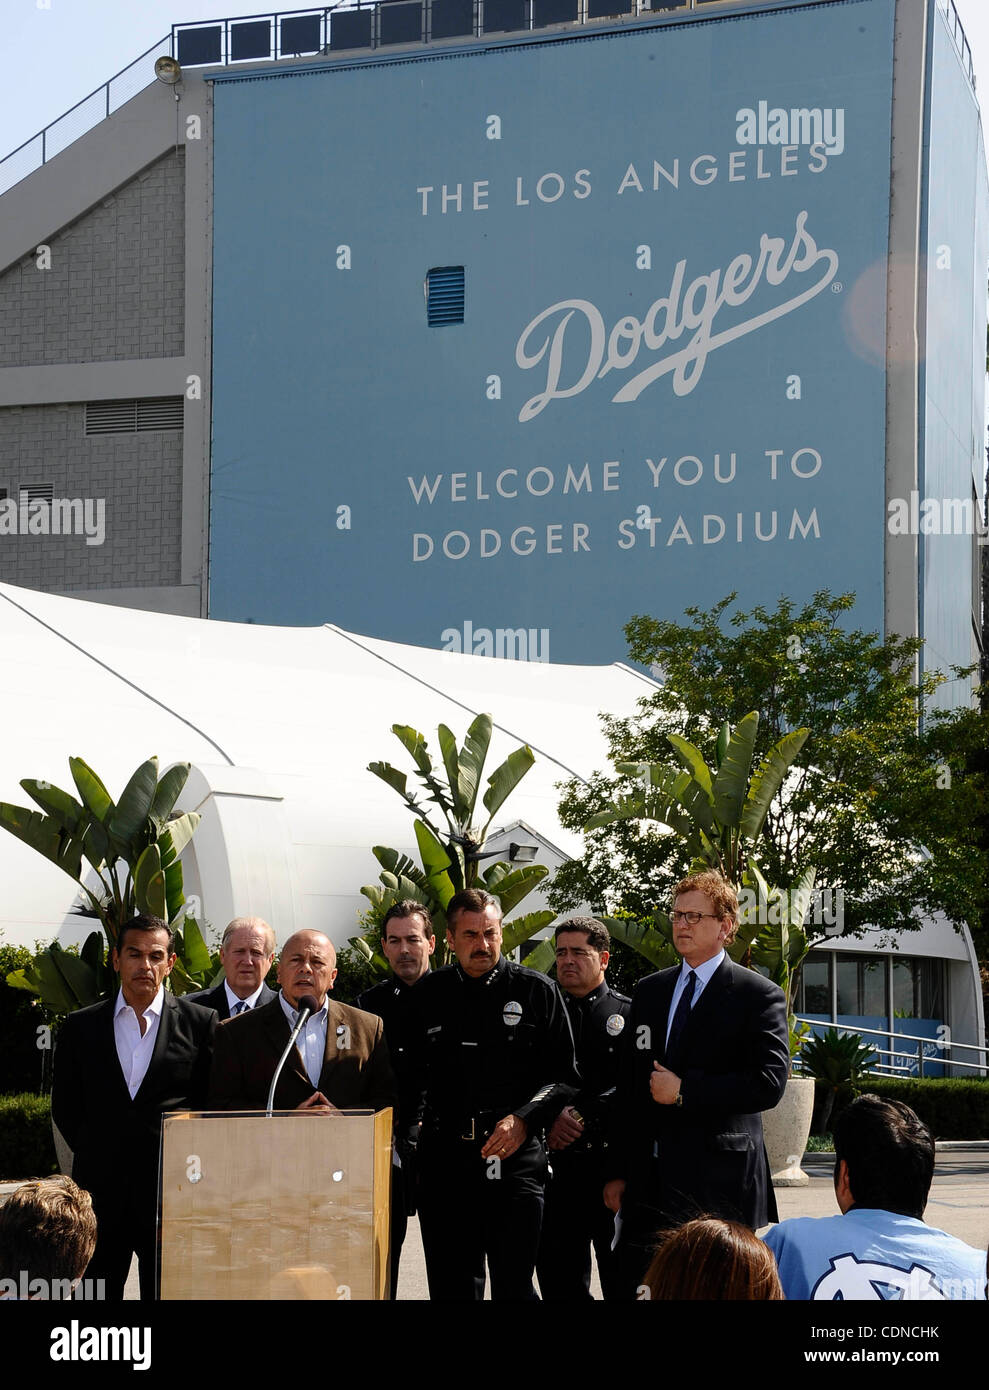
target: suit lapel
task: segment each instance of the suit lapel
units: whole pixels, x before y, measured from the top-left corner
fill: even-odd
[[[328,1079],[329,1073],[339,1057],[337,1029],[343,1026],[339,1006],[327,998],[327,1027],[323,1063],[320,1076],[320,1087],[322,1091],[324,1079]]]
[[[162,1008],[152,1053],[146,1073],[134,1097],[135,1103],[139,1100],[146,1084],[166,1057],[175,1022],[175,1013],[178,1008],[177,999],[165,989],[163,996]]]
[[[105,1075],[109,1084],[117,1093],[119,1103],[128,1106],[133,1104],[117,1051],[114,1021],[117,996],[115,994],[107,1003],[106,1014],[100,1025],[101,1041],[106,1053]]]
[[[673,995],[680,972],[680,967],[675,967],[666,972],[660,986],[660,991],[657,997],[657,1009],[661,1034],[653,1051],[655,1058],[660,1061],[662,1065],[666,1065],[666,1040],[670,1020],[669,1016]]]
[[[264,1006],[266,1031],[277,1062],[285,1048],[292,1030],[283,1010],[277,994],[270,1005]],[[296,1043],[284,1066],[283,1075],[286,1070],[291,1071],[298,1075],[307,1086],[311,1086],[301,1053]]]

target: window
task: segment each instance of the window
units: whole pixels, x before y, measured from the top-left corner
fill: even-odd
[[[830,1016],[832,980],[836,983],[837,1016],[887,1018],[891,1015],[903,1018],[943,1019],[947,1012],[945,962],[935,958],[848,953],[812,952],[802,967],[796,1003],[798,1014]],[[892,1001],[889,996],[890,981],[892,986]]]

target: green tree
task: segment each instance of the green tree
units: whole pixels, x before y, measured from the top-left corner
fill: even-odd
[[[732,730],[726,722],[717,734],[712,768],[694,744],[675,733],[667,737],[679,767],[657,763],[617,764],[618,773],[638,778],[637,790],[586,822],[585,832],[619,821],[649,822],[679,837],[689,858],[689,872],[717,871],[740,892],[737,931],[728,950],[735,962],[763,967],[787,995],[791,1056],[798,1050],[801,1035],[793,1012],[799,969],[812,944],[803,929],[815,880],[815,868],[806,865],[791,888],[767,884],[758,864],[765,821],[809,734],[805,727],[782,736],[754,767],[759,712],[750,710]],[[648,923],[608,919],[611,931],[660,967],[675,962],[670,919],[657,907]]]
[[[176,764],[159,779],[157,758],[151,757],[135,770],[116,803],[101,779],[81,758],[71,757],[68,762],[79,800],[45,780],[23,779],[20,784],[41,811],[0,802],[0,826],[31,847],[75,881],[84,900],[80,914],[99,919],[104,933],[92,932],[78,954],[62,950],[56,942],[36,956],[31,965],[7,975],[8,984],[39,996],[54,1013],[63,1014],[96,1001],[112,987],[113,975],[107,960],[108,950],[115,947],[120,927],[137,913],[149,913],[168,921],[174,930],[178,959],[169,980],[176,994],[203,987],[214,964],[195,919],[187,917],[180,854],[192,838],[200,819],[198,812],[179,813],[173,810],[189,775],[189,764]]]
[[[481,861],[491,857],[482,849],[495,815],[533,765],[535,756],[526,744],[516,749],[488,776],[481,803],[487,816],[481,821],[477,805],[493,728],[491,716],[483,713],[473,720],[459,749],[453,732],[442,723],[437,730],[443,770],[435,767],[424,736],[409,726],[394,725],[392,731],[412,758],[421,788],[409,783],[408,774],[383,761],[371,763],[368,769],[398,793],[414,816],[414,829],[421,865],[396,849],[376,845],[372,851],[381,866],[380,885],[365,885],[361,890],[371,903],[371,929],[361,936],[350,939],[354,947],[382,978],[390,967],[380,952],[380,924],[389,906],[405,897],[422,903],[430,909],[437,941],[432,967],[437,968],[447,962],[445,909],[453,895],[464,888],[481,887],[497,897],[505,916],[549,875],[545,865],[527,863],[518,867],[500,860],[481,869]],[[503,923],[503,950],[508,953],[553,921],[555,913],[544,909]],[[547,970],[554,961],[551,942],[540,943],[526,962],[534,968]]]
[[[985,818],[989,780],[977,766],[978,750],[989,746],[989,715],[973,709],[930,715],[918,729],[918,711],[945,677],[931,672],[915,677],[920,642],[844,627],[854,596],[820,591],[802,608],[783,598],[774,610],[733,611],[734,593],[708,611],[689,607],[682,623],[637,617],[625,629],[632,660],[654,667],[662,683],[633,717],[603,719],[611,758],[616,763],[669,762],[670,735],[693,741],[713,764],[721,725],[736,725],[755,707],[761,712],[753,756],[763,759],[773,744],[803,726],[811,729],[798,766],[791,769],[761,828],[756,857],[768,884],[794,884],[804,865],[815,865],[819,889],[843,891],[843,931],[854,935],[869,925],[893,934],[919,925],[922,915],[940,910],[977,930],[989,896],[989,855],[979,841],[978,818]],[[686,842],[644,822],[627,819],[587,832],[584,855],[559,869],[549,897],[560,911],[587,900],[601,910],[646,920],[689,866]],[[636,790],[636,777],[600,772],[588,784],[574,780],[563,785],[559,818],[573,831]]]

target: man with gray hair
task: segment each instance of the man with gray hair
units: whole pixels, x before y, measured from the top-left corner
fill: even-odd
[[[318,1010],[307,1019],[280,1076],[275,1095],[275,1109],[329,1113],[338,1109],[384,1109],[395,1105],[395,1086],[381,1019],[350,1006],[336,1003],[329,998],[337,972],[335,950],[329,938],[316,930],[294,932],[281,950],[278,967],[279,992],[270,1003],[219,1025],[210,1080],[209,1108],[221,1110],[264,1110],[274,1072],[300,1014],[302,996],[313,996]]]
[[[272,1001],[277,996],[264,982],[272,965],[275,952],[275,937],[272,929],[261,917],[239,917],[232,920],[224,930],[219,955],[225,978],[209,989],[188,996],[191,1002],[213,1009],[222,1021]]]

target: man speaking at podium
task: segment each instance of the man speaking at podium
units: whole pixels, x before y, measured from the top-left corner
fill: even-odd
[[[325,1112],[341,1109],[384,1109],[395,1104],[395,1085],[380,1018],[328,999],[337,973],[334,946],[323,933],[309,930],[297,932],[286,942],[279,959],[277,976],[281,992],[269,1003],[227,1021],[217,1029],[209,1093],[209,1108],[219,1110],[264,1110],[275,1069],[297,1021],[301,997],[311,995],[318,1005],[306,1023],[281,1073],[274,1096],[274,1109]]]

